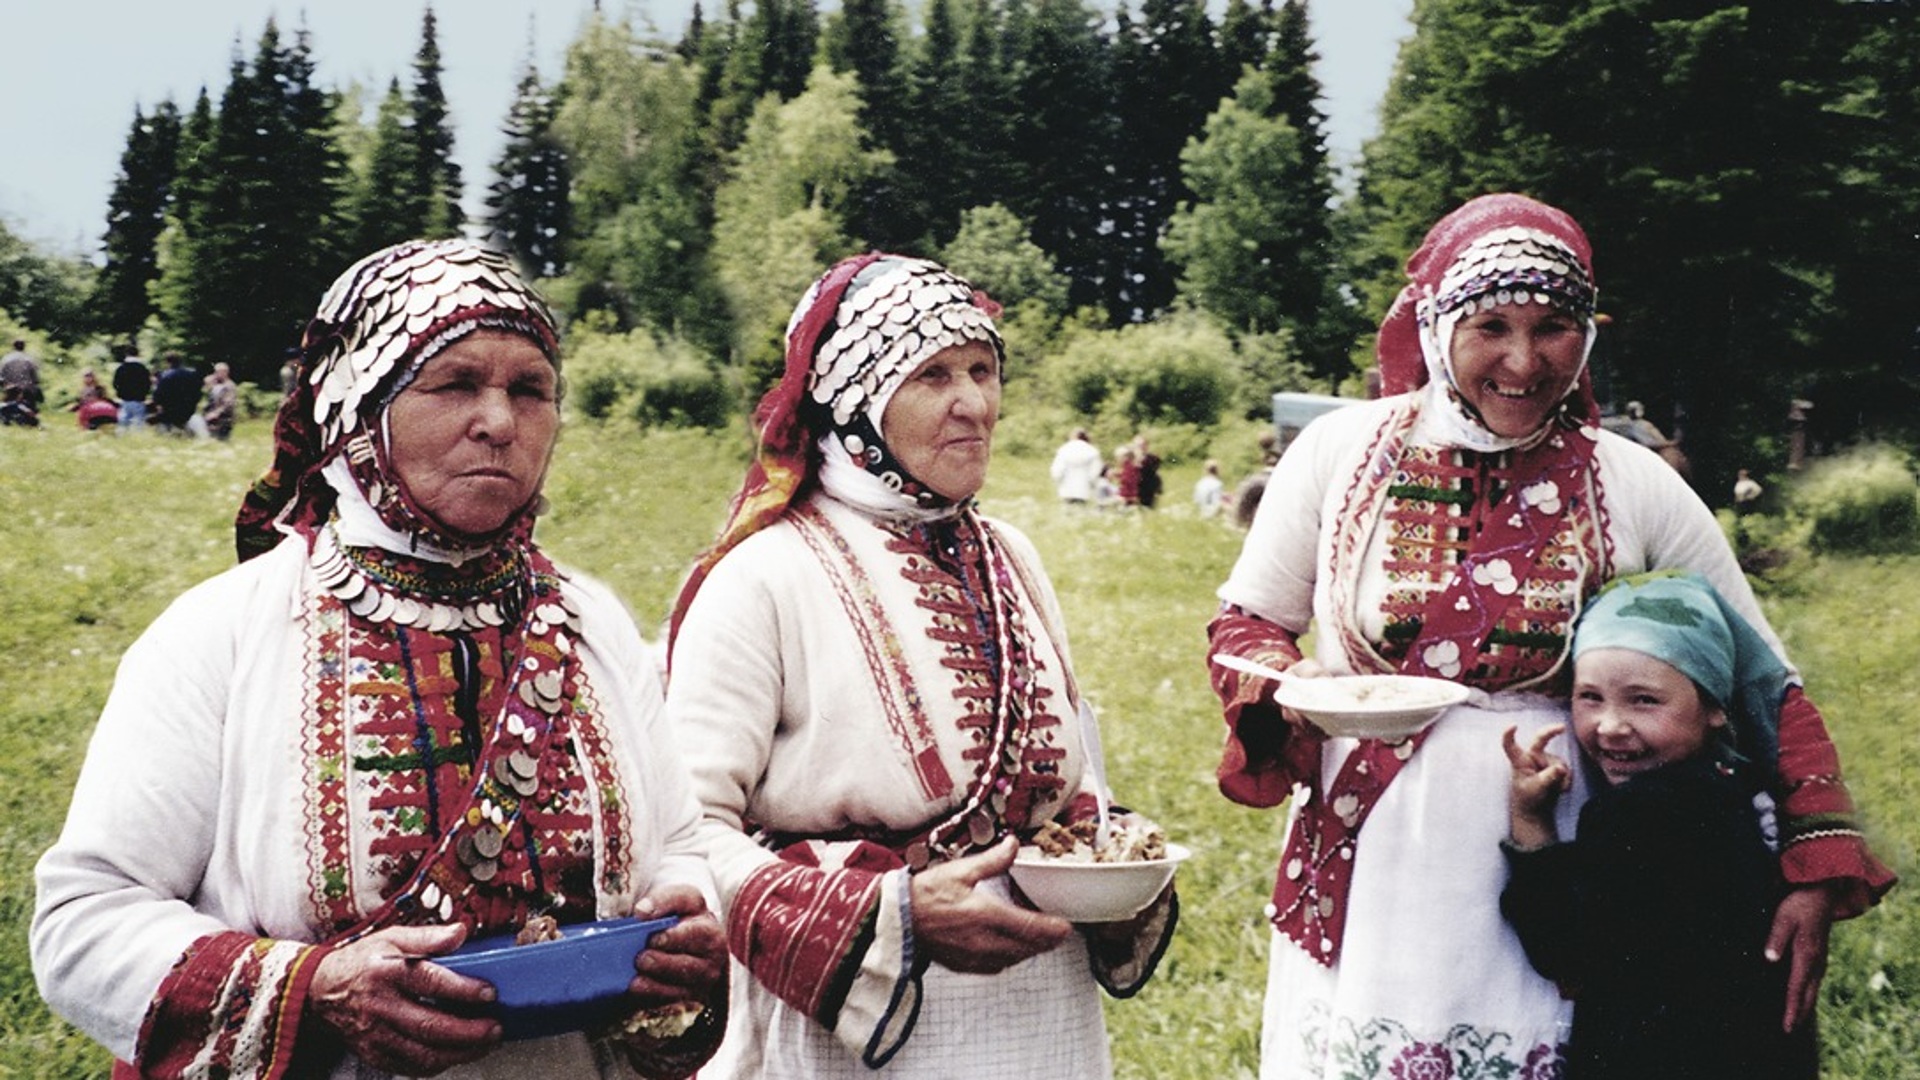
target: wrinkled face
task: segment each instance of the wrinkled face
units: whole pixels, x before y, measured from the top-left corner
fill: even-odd
[[[1524,437],[1539,429],[1570,390],[1580,372],[1586,344],[1584,323],[1575,316],[1546,304],[1501,304],[1462,318],[1454,327],[1450,347],[1452,372],[1460,392],[1494,434],[1510,438]]]
[[[915,370],[887,403],[880,430],[890,452],[910,474],[942,496],[957,502],[975,495],[984,484],[1001,394],[998,355],[990,343],[974,341],[940,350]]]
[[[1599,767],[1610,784],[1618,784],[1638,774],[1690,757],[1703,749],[1713,729],[1726,724],[1722,711],[1704,700],[1697,686],[1677,668],[1640,652],[1618,648],[1595,648],[1582,653],[1576,663],[1571,709],[1575,736],[1584,751]]]
[[[414,504],[442,528],[459,535],[482,536],[500,528],[536,494],[544,477],[558,433],[557,373],[536,344],[520,334],[481,329],[462,338],[428,361],[411,383],[388,407],[391,465]]]

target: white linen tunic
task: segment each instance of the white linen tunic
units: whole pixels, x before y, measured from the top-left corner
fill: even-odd
[[[909,832],[952,810],[975,772],[949,647],[929,636],[930,621],[890,532],[844,504],[816,494],[810,503],[845,541],[845,549],[828,555],[788,517],[745,540],[718,563],[688,611],[674,646],[667,708],[707,817],[701,831],[729,910],[747,878],[777,857],[741,830],[747,825],[799,836],[831,835],[851,825]],[[993,976],[958,974],[935,964],[925,972],[918,1020],[904,1046],[878,1074],[893,1077],[1099,1078],[1111,1074],[1099,989],[1089,970],[1087,951],[1077,934],[1062,946]],[[860,1061],[861,1050],[887,1022],[886,1010],[903,974],[907,872],[899,869],[883,879],[876,932],[833,1031],[772,993],[736,959],[732,975],[732,1016],[727,1038],[702,1076],[815,1078],[877,1075]],[[1002,522],[985,522],[1028,571],[1021,578],[1038,593],[1026,599],[1039,669],[1056,711],[1073,718],[1064,642],[1057,640],[1058,605],[1027,539]],[[1085,757],[1077,728],[1069,721],[1042,733],[1065,753],[1058,770],[1067,783],[1060,802],[1036,811],[1050,817],[1080,786]],[[952,794],[928,794],[921,754],[931,750],[954,781]],[[1005,893],[1004,878],[981,885]]]
[[[206,935],[232,929],[282,941],[313,943],[323,935],[310,899],[314,857],[308,800],[310,768],[303,725],[309,640],[303,614],[319,587],[307,562],[305,541],[290,537],[273,550],[196,586],[173,603],[127,651],[92,739],[63,833],[38,866],[38,904],[30,936],[35,969],[48,1004],[122,1060],[131,1060],[141,1024],[163,980],[191,943]],[[698,808],[662,734],[658,668],[624,608],[604,586],[570,574],[563,586],[579,608],[582,632],[577,647],[618,776],[590,777],[595,793],[615,785],[626,793],[627,890],[594,898],[598,918],[623,916],[653,884],[690,883],[715,902],[711,879],[693,841]],[[605,1052],[578,1034],[507,1044],[486,1059],[439,1074],[459,1078],[633,1076],[622,1054]],[[365,876],[365,836],[348,840],[356,872],[351,887],[363,912],[379,907],[378,883]],[[333,1070],[336,1077],[384,1076],[350,1057]],[[595,859],[606,856],[606,837],[594,830]]]
[[[1263,1023],[1262,1078],[1375,1077],[1429,1075],[1503,1075],[1531,1079],[1548,1075],[1570,1030],[1570,1008],[1551,983],[1536,975],[1497,906],[1507,869],[1498,844],[1508,835],[1509,766],[1500,742],[1503,728],[1516,725],[1522,745],[1542,727],[1568,719],[1564,701],[1523,690],[1479,692],[1444,715],[1375,805],[1356,846],[1345,933],[1337,964],[1323,967],[1282,934],[1274,935]],[[1313,422],[1276,466],[1240,557],[1219,596],[1298,635],[1315,625],[1316,658],[1335,674],[1372,669],[1348,656],[1336,627],[1345,622],[1376,647],[1383,638],[1388,536],[1378,522],[1364,523],[1355,612],[1335,611],[1328,570],[1337,536],[1357,535],[1340,517],[1349,488],[1367,467],[1374,434],[1404,400],[1390,399],[1336,411]],[[1703,574],[1781,652],[1709,509],[1654,453],[1601,431],[1594,455],[1594,489],[1609,567],[1582,567],[1583,579],[1682,566]],[[1321,754],[1321,791],[1330,786],[1356,741],[1331,738]],[[1578,788],[1558,806],[1561,835],[1570,835],[1584,791]],[[1427,433],[1417,425],[1408,440],[1417,445]],[[1563,737],[1555,751],[1573,758]]]

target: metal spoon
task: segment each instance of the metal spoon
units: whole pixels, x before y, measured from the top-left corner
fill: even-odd
[[[1083,699],[1078,706],[1078,717],[1082,731],[1083,742],[1088,758],[1088,766],[1093,774],[1097,807],[1096,835],[1094,845],[1095,851],[1104,850],[1111,836],[1110,801],[1103,747],[1098,722],[1090,705]]]
[[[1227,654],[1212,654],[1211,661],[1224,667],[1244,673],[1263,677],[1279,682],[1298,677],[1288,675],[1280,670],[1243,657]]]

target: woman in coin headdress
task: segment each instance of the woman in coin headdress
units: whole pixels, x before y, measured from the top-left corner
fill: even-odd
[[[648,651],[623,607],[603,586],[553,565],[530,537],[559,425],[556,324],[504,257],[461,240],[406,243],[369,255],[336,280],[306,331],[300,384],[278,413],[274,469],[248,493],[236,523],[241,564],[182,595],[126,653],[84,763],[64,832],[40,863],[31,952],[47,1001],[140,1076],[686,1076],[710,1055],[724,1028],[726,961],[721,928],[706,904],[713,882],[693,843],[698,810],[659,729],[662,694]],[[472,1015],[491,987],[430,962],[470,938],[517,929],[537,912],[565,924],[637,914],[680,916],[639,958],[628,989],[630,1014],[648,1024],[502,1044],[500,1022]],[[675,1033],[650,1022],[669,1007],[692,1024]]]
[[[676,608],[667,709],[707,815],[703,829],[724,901],[734,969],[733,1030],[705,1075],[806,1078],[867,1076],[1099,1078],[1111,1073],[1099,990],[1126,997],[1146,982],[1173,928],[1171,890],[1134,922],[1081,927],[1011,902],[1007,874],[1020,835],[1056,818],[1092,815],[1081,711],[1056,599],[1027,538],[976,509],[998,416],[1003,352],[991,302],[936,263],[876,253],[837,263],[803,297],[788,327],[785,378],[760,404],[760,449],[719,542],[696,566]]]
[[[1568,631],[1583,602],[1614,576],[1661,568],[1694,569],[1781,651],[1709,510],[1653,453],[1598,428],[1586,369],[1597,294],[1588,239],[1570,215],[1520,195],[1501,194],[1472,200],[1437,223],[1407,264],[1408,283],[1382,325],[1378,347],[1385,399],[1330,412],[1309,425],[1276,465],[1209,632],[1213,649],[1304,674],[1403,673],[1453,679],[1480,691],[1410,740],[1330,739],[1274,702],[1274,682],[1211,665],[1229,729],[1218,781],[1228,798],[1257,807],[1290,802],[1289,832],[1268,914],[1275,931],[1264,1022],[1263,1077],[1450,1075],[1556,1076],[1569,1012],[1556,987],[1534,973],[1495,904],[1507,872],[1498,843],[1506,835],[1508,770],[1498,734],[1516,725],[1522,742],[1567,716]],[[1776,916],[1771,944],[1792,968],[1788,1024],[1810,1017],[1831,919],[1860,913],[1891,884],[1891,875],[1864,847],[1826,730],[1795,678],[1780,706],[1781,869],[1793,889]],[[1314,627],[1317,658],[1303,661],[1299,638]],[[1560,804],[1569,831],[1581,792]]]

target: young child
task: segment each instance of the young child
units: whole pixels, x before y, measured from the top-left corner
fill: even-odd
[[[1572,728],[1593,794],[1580,811],[1576,838],[1559,840],[1552,809],[1572,780],[1571,766],[1546,748],[1564,727],[1552,726],[1523,748],[1510,727],[1502,739],[1512,766],[1510,880],[1500,902],[1538,972],[1558,982],[1575,1003],[1566,1079],[1627,1078],[1812,1080],[1817,1074],[1817,1039],[1811,1021],[1783,1032],[1788,967],[1763,956],[1772,916],[1785,888],[1755,803],[1777,763],[1777,715],[1788,672],[1760,636],[1696,574],[1669,574],[1626,579],[1601,592],[1582,616],[1575,633]]]

